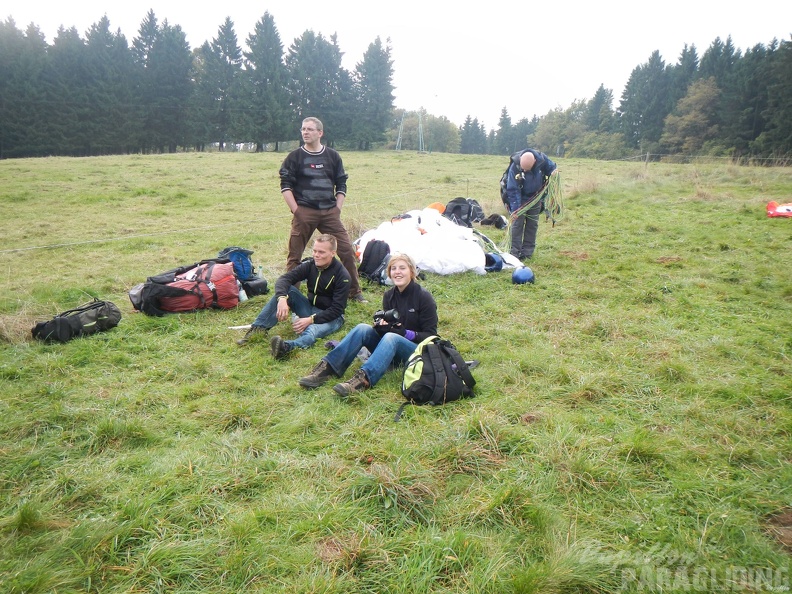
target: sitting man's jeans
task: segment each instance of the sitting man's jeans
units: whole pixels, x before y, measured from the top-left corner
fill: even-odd
[[[310,347],[318,340],[338,330],[344,324],[344,317],[340,316],[330,322],[310,324],[296,339],[285,341],[293,348],[299,348],[306,349]],[[287,295],[287,302],[292,313],[298,317],[309,317],[322,311],[311,304],[307,297],[298,289],[292,285]],[[278,323],[277,316],[277,298],[273,296],[262,309],[253,323],[253,327],[273,328]]]
[[[371,386],[375,385],[389,368],[404,365],[415,350],[417,345],[406,338],[391,332],[387,333],[382,336],[369,324],[357,324],[330,353],[323,358],[340,378],[355,358],[362,347],[366,347],[371,354],[362,366]]]

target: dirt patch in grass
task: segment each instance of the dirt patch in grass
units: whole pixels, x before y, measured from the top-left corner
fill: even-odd
[[[662,256],[664,257],[657,258],[656,262],[662,264],[667,264],[676,263],[682,261],[682,257],[678,256]]]
[[[559,252],[560,254],[574,260],[588,260],[590,256],[587,252],[580,252],[564,250]]]
[[[520,422],[526,424],[531,424],[542,421],[543,417],[541,413],[528,412],[521,415],[520,418]]]
[[[346,556],[346,546],[335,538],[329,538],[323,540],[317,544],[317,556],[325,563],[335,563],[344,560]]]
[[[792,507],[787,507],[769,517],[766,528],[767,532],[781,544],[787,552],[792,553]]]

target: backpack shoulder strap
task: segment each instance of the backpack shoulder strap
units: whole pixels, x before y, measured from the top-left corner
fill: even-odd
[[[424,359],[423,364],[424,374],[429,368],[433,375],[433,391],[430,399],[425,402],[425,404],[437,405],[443,402],[446,384],[444,364],[440,349],[436,344],[428,343],[421,350],[421,355]],[[416,404],[411,400],[407,400],[399,408],[394,418],[395,423],[399,420],[406,406],[410,404]]]
[[[212,276],[212,271],[217,261],[215,260],[208,260],[201,263],[206,267],[195,277],[196,285],[193,289],[197,289],[197,288],[198,284],[203,283],[208,287],[212,294],[212,299],[211,308],[219,308],[218,303],[218,295],[215,283],[211,280]],[[201,300],[203,306],[205,303],[202,292],[198,289],[197,293]]]
[[[434,374],[434,383],[432,396],[429,403],[435,405],[443,402],[445,394],[446,385],[446,381],[445,377],[446,373],[443,358],[441,351],[441,347],[433,343],[427,345],[424,350],[425,354],[428,359],[424,361],[424,366],[429,365]]]
[[[453,346],[446,341],[442,341],[438,346],[440,348],[451,358],[465,384],[471,389],[475,386],[476,382],[470,371],[467,363]]]
[[[401,404],[394,417],[394,422],[398,422],[399,421],[401,417],[403,412],[407,405],[411,404],[411,401],[406,401]]]
[[[101,307],[104,305],[104,301],[99,300],[95,297],[94,300],[75,308],[60,313],[55,317],[67,317],[87,311]]]

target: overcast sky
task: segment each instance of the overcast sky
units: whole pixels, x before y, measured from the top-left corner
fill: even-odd
[[[613,91],[615,108],[633,68],[647,61],[651,53],[658,49],[667,64],[676,62],[685,44],[696,46],[700,58],[716,37],[731,37],[736,48],[743,51],[757,44],[767,45],[774,39],[789,40],[792,33],[792,2],[787,0],[743,2],[698,0],[654,2],[622,1],[583,2],[579,0],[530,2],[428,0],[384,2],[352,0],[285,0],[226,2],[190,2],[170,0],[139,2],[12,0],[0,7],[0,19],[11,17],[22,31],[32,22],[38,26],[51,44],[59,26],[74,27],[83,37],[91,25],[107,14],[113,32],[120,29],[131,45],[148,10],[152,8],[159,21],[181,26],[192,49],[214,38],[227,16],[232,20],[241,47],[266,10],[273,16],[285,50],[308,28],[328,38],[335,33],[347,69],[353,70],[372,41],[389,39],[394,63],[395,107],[411,110],[422,107],[461,126],[468,114],[490,129],[496,128],[502,108],[506,108],[513,121],[569,106],[575,100],[591,99],[600,84]]]

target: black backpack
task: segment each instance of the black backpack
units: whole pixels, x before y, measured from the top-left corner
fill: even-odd
[[[506,189],[509,172],[512,162],[510,158],[509,164],[500,179],[500,193],[502,201],[507,210],[507,212],[511,212],[510,205]],[[518,178],[518,184],[521,190],[522,186],[522,180]]]
[[[463,398],[474,396],[473,388],[477,384],[469,369],[478,366],[478,361],[465,361],[452,343],[437,336],[431,336],[418,344],[408,361],[403,374],[401,392],[407,400],[398,410],[395,420],[399,419],[406,404],[426,405],[440,405]]]
[[[369,281],[384,285],[387,278],[387,267],[390,256],[390,248],[388,243],[382,240],[372,239],[366,244],[358,270],[358,276],[364,278]]]
[[[473,223],[482,221],[485,217],[483,210],[477,200],[471,198],[457,197],[448,202],[442,215],[460,226],[472,227]]]
[[[73,309],[58,314],[52,320],[37,323],[31,330],[32,336],[37,339],[49,342],[66,342],[76,337],[86,336],[99,332],[108,330],[117,326],[121,319],[121,313],[118,307],[111,302],[94,299],[93,301]]]

